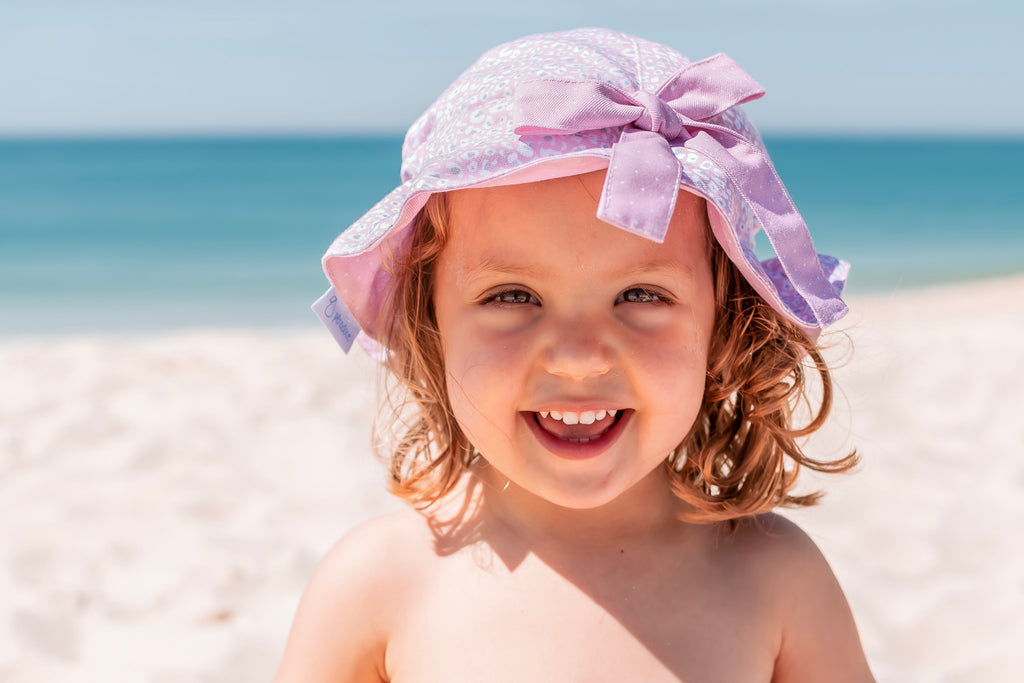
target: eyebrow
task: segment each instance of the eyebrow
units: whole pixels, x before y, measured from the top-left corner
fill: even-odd
[[[661,274],[671,277],[677,277],[681,274],[685,280],[692,281],[694,278],[694,270],[690,265],[673,263],[665,260],[657,259],[651,259],[634,264],[630,264],[615,273],[615,276],[625,279],[632,275],[641,274]]]
[[[532,277],[539,277],[546,273],[547,269],[538,265],[517,263],[504,260],[493,254],[489,254],[478,263],[469,269],[469,275],[474,276],[496,273]]]

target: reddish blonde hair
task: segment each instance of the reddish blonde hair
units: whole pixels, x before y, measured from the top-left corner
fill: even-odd
[[[821,494],[792,495],[800,467],[825,472],[843,472],[857,463],[855,452],[833,461],[815,460],[804,453],[797,441],[821,428],[831,408],[833,393],[831,375],[818,346],[794,325],[779,315],[755,292],[719,246],[706,223],[706,239],[715,283],[716,317],[709,353],[708,371],[702,407],[688,435],[664,463],[674,494],[689,505],[687,521],[708,522],[737,519],[783,506],[796,507],[816,504]],[[452,490],[475,456],[475,450],[452,415],[447,390],[442,346],[432,302],[435,265],[450,233],[446,195],[433,194],[415,220],[407,251],[388,259],[393,282],[382,317],[391,321],[382,339],[391,352],[384,364],[393,382],[387,389],[386,419],[376,426],[378,454],[389,464],[391,492],[417,506],[428,506]],[[792,426],[794,409],[802,402],[810,407],[811,420],[803,427]],[[821,396],[812,400],[807,382],[808,369],[818,376]]]

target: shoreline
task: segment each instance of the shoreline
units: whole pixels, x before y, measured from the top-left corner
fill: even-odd
[[[360,521],[402,506],[385,492],[385,473],[369,449],[376,367],[361,350],[345,355],[313,318],[308,326],[286,330],[203,328],[149,332],[0,338],[0,536],[0,680],[124,680],[126,670],[140,680],[270,680],[299,596],[318,560],[336,539]],[[856,473],[829,477],[800,475],[805,485],[823,487],[827,497],[815,508],[781,511],[813,536],[834,568],[853,608],[870,662],[878,680],[1014,682],[1024,666],[1024,595],[1020,590],[1024,553],[1013,540],[1024,520],[1024,350],[1019,342],[1024,326],[1012,303],[1024,299],[1024,273],[1010,277],[953,283],[878,295],[850,296],[851,314],[837,327],[852,339],[852,353],[838,342],[837,401],[832,421],[808,446],[824,456],[855,446],[863,459]]]

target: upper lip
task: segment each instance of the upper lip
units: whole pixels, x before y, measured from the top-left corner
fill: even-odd
[[[570,412],[577,413],[589,411],[612,410],[617,410],[621,411],[626,409],[622,404],[618,404],[607,401],[600,400],[598,401],[557,401],[545,402],[537,407],[524,412],[538,412],[545,411]]]

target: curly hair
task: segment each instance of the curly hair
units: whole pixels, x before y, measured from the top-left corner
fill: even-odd
[[[781,317],[753,290],[716,241],[705,218],[705,236],[714,278],[716,312],[702,406],[691,430],[664,463],[674,495],[689,505],[684,520],[703,523],[731,520],[764,512],[779,506],[796,507],[814,505],[822,494],[792,495],[800,467],[823,472],[846,472],[858,463],[855,451],[833,461],[816,460],[805,454],[797,441],[820,429],[832,408],[833,390],[830,372],[818,346],[793,324]],[[475,450],[451,413],[445,375],[443,349],[432,301],[436,262],[448,239],[450,225],[447,197],[434,193],[415,219],[404,253],[386,258],[393,282],[382,316],[391,322],[381,339],[390,351],[384,363],[392,383],[387,389],[385,411],[375,427],[377,453],[389,466],[391,493],[423,508],[449,493],[475,458]],[[794,410],[802,402],[810,408],[811,420],[802,427],[793,426]],[[812,399],[807,371],[817,373],[821,395]]]

